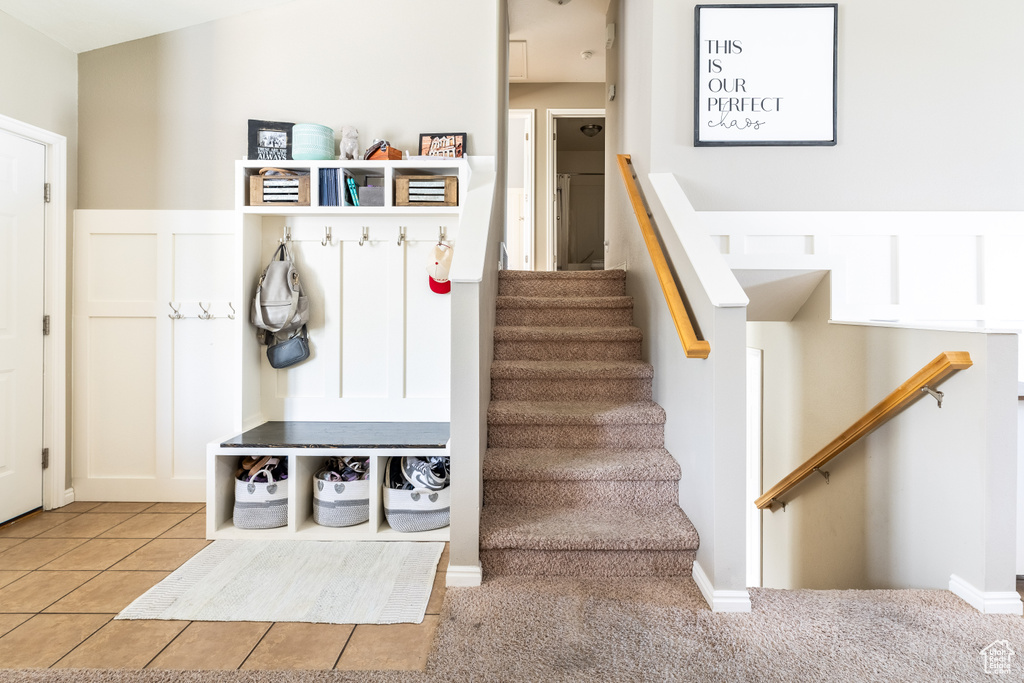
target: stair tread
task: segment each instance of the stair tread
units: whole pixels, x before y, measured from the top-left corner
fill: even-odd
[[[581,361],[559,360],[533,361],[527,360],[494,360],[491,366],[491,379],[533,379],[546,378],[569,379],[653,379],[653,366],[647,362],[636,360],[605,360]]]
[[[665,424],[665,410],[654,401],[636,401],[632,402],[610,401],[583,402],[579,401],[536,401],[492,400],[488,409],[488,424],[494,425],[515,424],[576,425],[616,425]]]
[[[696,550],[699,544],[699,538],[696,530],[683,511],[676,506],[637,511],[626,508],[593,509],[557,508],[535,508],[514,506],[486,505],[481,510],[480,533],[480,546],[481,550],[498,549],[567,550],[588,551],[617,550]]]
[[[634,326],[586,327],[532,326],[505,326],[499,325],[494,328],[494,338],[495,342],[512,341],[624,341],[630,342],[642,340],[642,331]]]
[[[524,309],[547,308],[555,309],[564,308],[580,309],[621,308],[633,308],[633,299],[629,296],[529,296],[507,295],[499,295],[496,299],[496,309]]]
[[[681,468],[665,448],[623,450],[619,449],[525,449],[496,447],[486,450],[483,461],[483,477],[485,481],[511,480],[516,481],[678,481]]]
[[[499,278],[505,280],[625,280],[626,272],[621,269],[609,269],[607,270],[563,271],[535,271],[513,270],[503,270],[499,272]]]

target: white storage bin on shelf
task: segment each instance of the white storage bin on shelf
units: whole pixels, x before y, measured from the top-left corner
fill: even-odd
[[[249,481],[235,478],[233,517],[234,526],[240,529],[270,529],[286,526],[288,521],[288,498],[286,481],[275,482],[268,470],[262,470],[267,476],[269,480],[265,482]]]
[[[389,525],[396,531],[404,533],[429,531],[449,526],[450,520],[450,486],[438,491],[433,491],[425,489],[403,490],[384,488],[383,495],[385,514]]]
[[[329,527],[345,527],[369,521],[369,496],[370,484],[369,480],[344,481],[327,481],[315,477],[314,482],[313,520],[316,524]]]

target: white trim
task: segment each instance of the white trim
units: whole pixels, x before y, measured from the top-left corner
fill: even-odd
[[[43,444],[50,449],[50,467],[43,472],[43,507],[48,510],[68,504],[67,493],[72,489],[66,489],[67,452],[66,445],[66,409],[67,381],[66,377],[67,315],[66,301],[67,251],[67,139],[63,136],[0,114],[0,129],[44,145],[46,162],[45,179],[51,187],[51,201],[44,205],[45,218],[44,233],[45,246],[44,263],[44,310],[50,317],[50,336],[44,337]]]
[[[692,577],[712,611],[718,613],[751,613],[751,605],[749,593],[746,589],[737,591],[733,590],[716,590],[699,564],[695,559],[692,570]]]
[[[545,270],[557,270],[557,264],[554,259],[555,249],[554,206],[553,199],[555,192],[557,174],[554,139],[555,126],[554,119],[559,118],[605,117],[607,111],[603,108],[557,108],[547,109],[546,150],[547,174],[544,199],[547,207],[547,225],[545,226],[547,247]]]
[[[524,164],[524,179],[526,198],[524,213],[528,220],[528,227],[523,236],[523,252],[528,260],[528,270],[536,270],[535,251],[536,216],[536,197],[535,176],[536,154],[536,115],[534,109],[509,109],[509,118],[525,118],[528,137],[525,147],[529,162]]]
[[[1021,601],[1020,595],[1016,592],[982,592],[961,577],[953,573],[950,577],[949,590],[979,611],[985,614],[1005,614],[1021,616],[1024,612],[1024,605]]]
[[[478,564],[476,565],[449,565],[446,576],[446,587],[476,587],[481,585],[482,581],[482,566]]]

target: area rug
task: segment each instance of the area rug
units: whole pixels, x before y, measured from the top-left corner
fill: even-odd
[[[124,609],[115,619],[332,623],[339,624],[422,623],[444,543],[436,542],[342,542],[217,540]]]

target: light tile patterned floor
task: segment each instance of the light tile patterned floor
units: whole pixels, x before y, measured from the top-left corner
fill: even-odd
[[[156,621],[112,621],[115,614],[206,546],[204,505],[187,503],[104,503],[76,502],[58,510],[34,514],[0,528],[0,662],[4,668],[57,667],[90,668],[233,669],[279,670],[283,669],[422,670],[437,628],[448,562],[446,543],[423,624],[349,625],[281,623]]]

